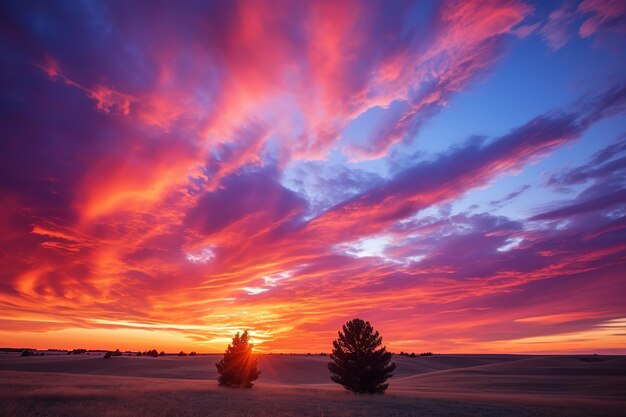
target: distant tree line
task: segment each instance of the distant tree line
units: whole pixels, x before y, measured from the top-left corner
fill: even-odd
[[[31,348],[0,348],[0,352],[19,352],[21,357],[34,356],[40,356],[46,354],[43,352],[36,352],[36,350]],[[70,350],[62,349],[47,349],[48,352],[60,352],[65,353],[68,355],[80,355],[85,354],[89,355],[90,352],[103,352],[100,350],[89,350],[82,348],[79,348]],[[133,355],[138,356],[160,357],[165,356],[165,352],[160,350],[160,352],[155,349],[143,351],[138,351]],[[130,351],[121,352],[118,348],[114,351],[105,351],[104,358],[109,358],[126,354],[128,356],[134,354]],[[177,356],[187,356],[186,352],[180,351]],[[188,356],[196,356],[198,352],[192,351]]]
[[[15,353],[19,352],[35,350],[36,349],[30,348],[8,348],[4,347],[6,348],[0,348],[0,352]]]
[[[107,351],[104,356],[105,360],[106,359],[116,356],[122,356],[122,351],[121,353],[119,349],[114,350],[116,351]]]
[[[155,349],[150,349],[152,350],[147,350],[142,352],[138,350],[134,355],[140,357],[142,356],[155,357],[162,357],[166,355],[164,351],[159,352]],[[123,356],[122,352],[118,349],[114,351],[109,351],[105,353],[104,358],[110,358],[116,356]],[[184,357],[188,355],[183,351],[181,351],[176,355],[180,357]],[[197,352],[193,351],[189,353],[189,356],[196,356]],[[130,357],[130,351],[126,351],[126,352]]]
[[[46,353],[42,352],[37,352],[32,350],[26,349],[22,351],[20,355],[21,357],[36,356],[42,356]]]
[[[184,357],[188,355],[184,352],[184,351],[180,351],[178,354],[179,357]],[[189,353],[189,356],[195,356],[198,354],[194,351],[193,351]]]
[[[165,352],[163,351],[159,352],[155,349],[150,349],[152,350],[148,350],[141,352],[142,351],[137,351],[135,355],[136,356],[147,356],[154,357],[165,356]]]
[[[401,351],[399,355],[413,358],[420,356],[421,357],[428,356],[432,356],[435,355],[431,352],[424,352],[417,355],[414,353],[410,353]]]

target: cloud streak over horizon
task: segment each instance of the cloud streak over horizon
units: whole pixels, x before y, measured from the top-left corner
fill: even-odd
[[[4,3],[0,8],[2,138],[0,152],[0,307],[0,338],[12,346],[110,348],[221,351],[234,332],[247,328],[261,351],[326,352],[340,325],[356,316],[372,321],[391,350],[450,352],[626,352],[626,312],[621,294],[626,290],[626,56],[621,49],[626,31],[626,11],[620,2],[585,1],[552,6],[521,1],[413,2],[272,2],[185,2],[176,6],[151,7],[148,3]]]

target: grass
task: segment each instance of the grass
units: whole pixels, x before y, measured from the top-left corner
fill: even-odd
[[[266,358],[265,367],[272,365],[277,374],[288,374],[289,382],[262,376],[252,390],[235,390],[217,386],[214,378],[188,379],[181,369],[191,369],[190,364],[208,369],[210,359],[178,358],[169,363],[129,358],[93,359],[77,358],[40,360],[42,367],[54,360],[66,361],[64,366],[58,364],[55,372],[36,372],[37,362],[27,362],[30,358],[0,360],[0,416],[13,417],[63,416],[74,417],[131,417],[139,416],[184,417],[208,416],[225,417],[265,416],[270,417],[299,416],[452,416],[520,417],[525,416],[623,416],[625,401],[619,396],[620,386],[625,380],[622,360],[597,364],[580,361],[544,361],[531,359],[463,368],[446,369],[407,376],[421,364],[417,362],[399,362],[400,374],[406,376],[391,380],[392,388],[384,395],[358,395],[349,393],[334,384],[313,382],[299,385],[292,382],[297,370],[307,369],[307,373],[322,372],[324,362],[314,358]],[[577,394],[581,387],[576,383],[574,392],[567,378],[571,372],[578,379],[589,375],[589,390]],[[110,373],[125,372],[119,375],[86,374],[90,362],[94,368],[107,362]],[[131,371],[136,374],[146,373],[149,367],[160,368],[159,373],[173,377],[128,376]],[[557,381],[563,376],[561,383],[549,382],[552,391],[533,381],[542,379],[544,374]],[[507,384],[499,378],[490,386],[488,381],[510,374]],[[525,377],[516,389],[516,372]],[[71,374],[73,363],[82,373]],[[431,364],[441,367],[445,358]]]

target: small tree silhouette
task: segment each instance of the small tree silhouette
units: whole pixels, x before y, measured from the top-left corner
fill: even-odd
[[[249,343],[249,337],[247,329],[240,337],[239,331],[232,340],[232,345],[229,344],[222,359],[216,365],[219,374],[218,379],[219,385],[228,386],[235,388],[250,388],[253,386],[252,381],[256,380],[261,373],[257,366],[257,357],[252,353],[253,345]]]
[[[385,383],[396,367],[394,362],[390,364],[391,353],[387,352],[385,347],[378,348],[382,343],[382,337],[372,327],[369,323],[357,318],[350,321],[343,326],[343,332],[338,332],[338,339],[334,340],[332,353],[330,357],[332,361],[327,364],[331,374],[331,380],[342,385],[348,390],[359,393],[384,393],[389,384]]]

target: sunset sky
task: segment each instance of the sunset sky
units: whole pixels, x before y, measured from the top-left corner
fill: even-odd
[[[508,1],[180,1],[6,1],[0,4],[0,346],[221,352],[237,330],[249,329],[259,352],[328,352],[340,326],[356,316],[370,321],[381,333],[389,350],[445,353],[626,352],[626,0],[598,0],[542,2]]]

